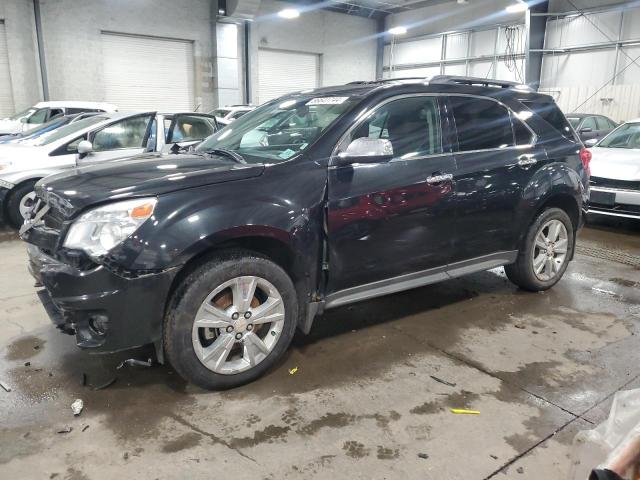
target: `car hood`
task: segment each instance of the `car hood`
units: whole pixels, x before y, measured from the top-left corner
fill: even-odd
[[[157,153],[137,156],[132,158],[110,161],[97,165],[73,168],[61,173],[49,176],[38,182],[36,188],[37,194],[53,207],[59,209],[68,217],[90,205],[133,197],[162,195],[173,191],[260,176],[264,170],[264,166],[259,164],[240,164],[221,156],[204,156],[192,154],[174,154],[170,155]]]
[[[607,148],[599,147],[595,147],[590,149],[592,156],[590,164],[591,175],[595,177],[606,178],[618,180],[635,181],[640,180],[640,149]]]
[[[0,119],[0,133],[4,134],[9,133],[13,133],[17,132],[22,131],[22,126],[21,122],[15,120],[5,119]]]

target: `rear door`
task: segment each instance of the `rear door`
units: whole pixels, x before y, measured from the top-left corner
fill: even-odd
[[[515,250],[518,232],[515,227],[517,211],[521,204],[523,191],[536,171],[543,166],[547,158],[543,148],[536,145],[534,133],[503,104],[487,97],[461,96],[449,96],[448,100],[449,108],[457,132],[455,185],[456,191],[456,239],[451,262],[473,259]]]
[[[453,219],[455,206],[451,180],[455,169],[455,162],[442,137],[442,122],[439,97],[413,94],[384,101],[353,126],[337,148],[337,153],[343,152],[354,139],[366,137],[388,139],[394,148],[394,158],[387,162],[329,167],[328,224],[330,275],[328,289],[333,292],[380,280],[393,278],[414,272],[441,267],[444,272],[451,250]]]

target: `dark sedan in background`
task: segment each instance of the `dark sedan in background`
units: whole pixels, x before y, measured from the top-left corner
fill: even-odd
[[[580,138],[583,142],[590,140],[598,141],[609,133],[618,126],[618,124],[606,116],[593,114],[583,114],[571,113],[566,115],[571,125],[578,134]]]

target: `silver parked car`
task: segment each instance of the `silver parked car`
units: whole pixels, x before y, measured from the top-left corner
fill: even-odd
[[[595,214],[640,219],[640,118],[622,124],[590,149],[592,153],[590,188],[590,201],[589,214]]]
[[[176,151],[198,143],[219,129],[214,116],[202,113],[175,113],[139,112],[135,113],[102,113],[68,124],[39,137],[12,144],[0,145],[0,212],[6,221],[16,227],[21,224],[33,201],[35,183],[42,178],[68,168],[127,157],[147,152]]]

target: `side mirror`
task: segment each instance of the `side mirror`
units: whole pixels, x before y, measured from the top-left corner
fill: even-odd
[[[26,117],[21,117],[19,121],[24,124],[26,124],[28,122],[28,118]]]
[[[590,133],[592,132],[592,128],[588,127],[580,129],[580,133],[584,134],[585,133]]]
[[[77,151],[81,158],[85,157],[87,155],[93,151],[93,147],[91,142],[86,140],[82,140],[78,145],[77,147]]]
[[[393,147],[390,141],[386,139],[377,139],[364,137],[353,140],[348,146],[345,152],[340,153],[338,156],[337,165],[342,166],[357,163],[378,163],[388,161],[393,158]]]
[[[598,141],[598,139],[597,138],[593,138],[585,141],[584,144],[587,148],[595,146]]]

